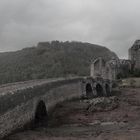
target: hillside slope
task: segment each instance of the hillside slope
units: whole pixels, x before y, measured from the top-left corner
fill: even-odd
[[[55,77],[74,76],[76,75],[81,76],[89,75],[89,68],[91,60],[92,60],[100,56],[104,57],[106,59],[110,59],[113,57],[117,57],[115,53],[112,52],[108,49],[107,48],[92,44],[87,43],[75,42],[65,42],[54,41],[50,42],[44,42],[38,43],[37,47],[25,48],[16,52],[12,52],[0,53],[0,84],[12,82],[29,80],[34,79],[51,78]]]

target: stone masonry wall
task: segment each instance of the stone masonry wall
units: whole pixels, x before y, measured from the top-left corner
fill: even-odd
[[[140,69],[140,40],[136,40],[133,45],[129,50],[129,60],[133,61],[131,62],[134,63],[134,69]]]
[[[11,92],[11,93],[4,94],[4,96],[0,96],[0,137],[2,137],[10,133],[16,129],[22,127],[27,123],[34,119],[35,115],[36,108],[38,104],[39,101],[44,101],[48,112],[58,103],[65,100],[70,99],[74,97],[80,97],[82,93],[81,88],[81,81],[80,77],[75,79],[69,80],[63,80],[58,82],[54,82],[40,85],[32,87],[28,87],[27,89],[23,89]]]

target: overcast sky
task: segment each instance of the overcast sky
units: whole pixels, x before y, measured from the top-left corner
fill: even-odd
[[[118,54],[119,57],[123,58],[127,58],[128,48],[132,46],[133,42],[137,39],[140,39],[140,0],[0,0],[0,51],[9,51],[18,50],[25,47],[30,47],[37,44],[37,42],[42,41],[60,40],[61,41],[71,40],[87,42],[102,45],[107,47]]]

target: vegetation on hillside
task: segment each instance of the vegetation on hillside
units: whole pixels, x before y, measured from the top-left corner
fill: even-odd
[[[0,53],[0,84],[12,82],[30,80],[34,79],[53,78],[57,77],[74,76],[82,76],[89,75],[90,70],[89,68],[91,61],[98,57],[103,57],[108,60],[112,58],[113,57],[117,57],[116,54],[115,54],[108,49],[104,47],[97,45],[87,43],[75,42],[65,42],[54,41],[50,42],[46,42],[38,43],[37,47],[25,48],[16,52],[12,52]]]

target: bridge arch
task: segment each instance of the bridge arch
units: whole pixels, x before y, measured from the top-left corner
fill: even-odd
[[[40,125],[47,124],[48,118],[48,114],[45,103],[43,100],[40,100],[37,105],[36,108],[35,112],[35,116],[34,121],[35,119],[34,123],[35,121],[35,125]]]
[[[91,98],[94,97],[93,91],[92,87],[90,83],[87,83],[86,86],[86,94],[87,98]]]
[[[103,88],[101,84],[97,83],[96,86],[96,88],[97,96],[102,97],[100,96],[104,96],[104,92]]]
[[[110,96],[111,92],[109,84],[106,83],[105,86],[106,95],[109,96]]]

